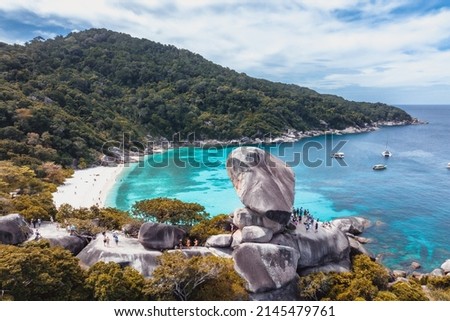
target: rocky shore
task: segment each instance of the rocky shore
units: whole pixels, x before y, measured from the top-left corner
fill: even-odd
[[[410,121],[388,121],[376,122],[362,126],[351,126],[341,130],[335,129],[329,129],[327,123],[323,122],[324,129],[319,129],[304,131],[299,131],[292,129],[287,130],[284,134],[273,137],[269,134],[261,138],[257,138],[241,137],[240,139],[224,140],[211,139],[194,141],[193,143],[184,142],[183,145],[194,145],[198,147],[221,146],[248,145],[270,144],[285,143],[293,143],[306,138],[315,137],[326,135],[334,135],[341,136],[339,135],[365,133],[378,130],[382,127],[402,126],[411,125],[418,125],[427,124],[427,122],[414,118]]]

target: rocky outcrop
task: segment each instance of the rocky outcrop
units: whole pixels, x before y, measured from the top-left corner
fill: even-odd
[[[407,274],[406,271],[402,270],[394,270],[393,269],[392,274],[395,279],[400,278],[406,278]]]
[[[51,246],[58,246],[70,251],[73,255],[77,255],[79,253],[87,246],[89,242],[88,239],[80,236],[76,236],[66,235],[67,236],[58,237],[54,237],[46,238],[49,242]]]
[[[263,227],[257,226],[246,226],[241,230],[242,236],[242,243],[247,242],[263,243],[267,243],[271,240],[273,236],[273,232],[269,229]]]
[[[0,243],[4,244],[8,244],[15,245],[25,242],[33,233],[24,219],[21,215],[17,214],[9,214],[0,218]]]
[[[363,233],[363,232],[370,224],[370,223],[367,219],[360,217],[348,217],[344,218],[334,219],[331,224],[338,228],[343,232],[346,233],[350,233],[354,235],[357,235]]]
[[[230,154],[227,160],[227,172],[242,203],[248,208],[259,214],[263,215],[269,213],[271,219],[281,224],[286,224],[289,218],[293,204],[295,180],[293,171],[282,161],[261,149],[254,147],[239,147]]]
[[[368,256],[372,259],[375,260],[375,259],[374,255],[365,248],[357,239],[349,237],[348,239],[349,241],[350,247],[351,249],[350,254],[353,258],[353,256],[363,254]]]
[[[138,239],[141,244],[147,249],[153,249],[157,250],[172,249],[179,244],[180,239],[183,239],[186,233],[185,231],[181,229],[171,225],[156,223],[144,223],[141,227],[139,231]]]
[[[298,278],[299,277],[295,277],[291,282],[281,288],[270,291],[259,293],[249,293],[249,299],[253,301],[296,301],[299,299]]]
[[[302,225],[299,225],[296,230],[288,233],[279,234],[273,237],[270,243],[280,245],[289,246],[296,250],[300,256],[298,264],[299,269],[315,267],[343,261],[349,259],[350,249],[349,241],[345,234],[338,229],[333,227],[329,228],[320,227],[317,231],[306,231]]]
[[[239,208],[234,211],[232,215],[233,220],[233,224],[240,229],[242,229],[247,226],[259,226],[267,228],[273,231],[274,234],[283,231],[286,225],[281,224],[270,219],[263,215],[257,213],[248,208]]]
[[[415,262],[412,262],[410,266],[412,270],[413,269],[414,270],[419,269],[421,268],[421,264],[417,262],[413,261]]]
[[[441,268],[444,272],[446,274],[450,273],[450,259],[447,259],[441,266]]]
[[[130,266],[134,268],[146,277],[150,277],[158,264],[158,258],[162,253],[159,251],[155,251],[147,250],[137,239],[121,237],[118,247],[114,243],[106,247],[103,243],[103,237],[99,234],[95,240],[91,241],[89,245],[84,248],[77,256],[83,265],[89,267],[99,261],[108,262],[115,262],[123,266]],[[111,235],[108,236],[112,239]]]
[[[235,270],[246,282],[247,289],[251,292],[256,293],[268,291],[281,288],[293,280],[297,275],[298,252],[291,247],[269,244],[247,243],[243,243],[233,252],[233,256],[235,265]]]
[[[445,274],[443,270],[439,268],[437,269],[435,269],[431,272],[430,273],[431,276],[444,276]]]
[[[226,248],[230,247],[232,242],[232,235],[230,234],[221,234],[217,235],[214,235],[209,237],[206,242],[205,246],[207,247],[211,247]]]
[[[351,263],[349,259],[345,259],[338,262],[333,262],[324,264],[319,266],[311,267],[301,268],[298,272],[300,276],[305,276],[312,273],[322,272],[325,273],[334,272],[338,273],[349,272],[351,269]]]

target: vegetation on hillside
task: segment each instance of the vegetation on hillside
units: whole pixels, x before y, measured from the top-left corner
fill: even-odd
[[[197,54],[170,46],[103,29],[91,29],[44,41],[38,37],[23,46],[0,44],[0,160],[12,160],[15,164],[53,162],[66,166],[71,165],[83,166],[96,161],[104,143],[112,140],[121,142],[123,133],[130,134],[131,141],[125,139],[125,144],[132,144],[132,140],[142,140],[148,134],[158,137],[163,136],[170,140],[178,132],[182,138],[191,133],[202,139],[207,138],[225,139],[246,137],[261,137],[269,133],[276,135],[288,129],[299,130],[333,128],[339,129],[354,125],[361,126],[379,120],[409,120],[410,116],[402,110],[379,103],[375,104],[351,102],[336,96],[323,95],[306,88],[256,79],[209,62]]]

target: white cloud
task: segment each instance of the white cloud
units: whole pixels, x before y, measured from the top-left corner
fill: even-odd
[[[392,87],[450,85],[450,52],[438,50],[441,43],[450,39],[450,12],[448,8],[428,12],[402,11],[403,7],[409,7],[415,2],[411,0],[297,0],[274,1],[266,0],[167,0],[163,1],[149,0],[114,1],[100,0],[57,1],[53,0],[1,0],[0,9],[9,12],[27,10],[41,17],[49,17],[61,25],[70,28],[103,27],[164,43],[169,43],[196,52],[215,62],[255,76],[263,75],[276,80],[288,79],[302,85],[322,89],[342,88],[356,85],[379,88]],[[10,40],[0,33],[0,40]]]

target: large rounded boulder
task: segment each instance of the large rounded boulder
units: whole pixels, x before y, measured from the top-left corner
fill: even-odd
[[[159,265],[158,258],[162,253],[160,251],[148,250],[134,238],[120,236],[117,246],[115,243],[105,244],[103,236],[99,234],[96,239],[91,241],[77,256],[85,267],[89,267],[100,261],[107,262],[115,262],[123,267],[128,266],[132,267],[141,273],[145,277],[150,277],[157,266]],[[111,234],[108,232],[107,234],[110,239],[113,239]]]
[[[82,251],[89,243],[88,239],[84,237],[80,236],[70,235],[65,235],[67,236],[45,238],[49,241],[49,242],[51,246],[58,246],[70,251],[73,255],[76,255]]]
[[[171,225],[156,223],[144,223],[141,227],[139,231],[138,240],[146,249],[153,249],[157,250],[172,249],[179,244],[181,238],[182,240],[187,232],[177,227]]]
[[[0,243],[4,244],[8,244],[15,245],[25,242],[33,233],[29,227],[27,223],[21,215],[17,214],[10,214],[0,218]]]
[[[265,216],[272,220],[284,225],[288,223],[294,200],[294,194],[295,180],[294,173],[290,167],[284,162],[261,149],[254,147],[239,147],[230,154],[227,160],[227,172],[242,203],[247,207],[255,212]]]
[[[235,264],[235,270],[246,282],[246,286],[249,291],[255,293],[270,291],[281,288],[296,278],[297,263],[299,258],[298,253],[293,248],[271,244],[243,243],[233,252],[233,256]]]

